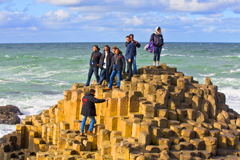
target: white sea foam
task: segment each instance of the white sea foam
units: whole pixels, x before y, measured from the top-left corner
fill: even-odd
[[[9,55],[5,55],[5,57],[11,57]]]
[[[221,86],[234,86],[239,87],[240,83],[239,78],[211,78],[212,81],[214,85]]]
[[[54,75],[58,74],[62,72],[61,70],[57,70],[53,71],[47,71],[41,74],[39,74],[35,77],[38,78],[45,78],[50,77]]]
[[[215,73],[203,74],[201,74],[199,72],[200,77],[201,76],[207,77],[214,76],[217,74]]]
[[[224,55],[226,56],[221,56],[224,57],[231,58],[236,57],[240,58],[240,55]]]
[[[25,95],[25,97],[21,97],[17,98],[18,97],[11,97],[14,95],[9,96],[6,98],[0,98],[0,104],[3,106],[10,104],[17,106],[21,111],[22,112],[27,115],[33,115],[41,113],[44,109],[48,109],[51,106],[55,104],[64,97],[63,96],[62,94],[54,94],[50,96],[48,95],[39,94],[35,93],[34,95]]]
[[[239,73],[240,71],[240,69],[236,69],[238,70],[230,70],[230,73]]]
[[[224,93],[226,97],[226,103],[229,107],[230,108],[234,109],[236,112],[240,113],[240,89],[235,89],[232,87],[220,87],[218,91]]]
[[[0,132],[0,138],[5,135],[13,132],[16,128],[16,126],[14,125],[12,125],[0,124],[0,129],[1,127]]]
[[[41,113],[43,110],[48,109],[52,106],[56,104],[59,100],[63,99],[63,94],[54,94],[50,96],[48,95],[37,94],[33,95],[27,95],[24,97],[18,97],[20,98],[12,97],[8,96],[7,98],[0,98],[0,104],[3,106],[10,104],[12,104],[18,107],[20,107],[19,108],[24,115],[19,116],[21,119],[26,117],[24,116],[27,115],[35,115]],[[1,126],[0,133],[0,138],[4,135],[5,135],[14,131],[16,127],[14,126],[16,125],[2,125],[1,123],[0,128]]]
[[[164,53],[166,54],[161,54],[162,57],[167,56],[172,56],[181,57],[185,57],[185,55],[175,54],[168,54]]]

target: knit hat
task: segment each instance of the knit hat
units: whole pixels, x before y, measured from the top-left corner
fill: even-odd
[[[94,89],[90,89],[90,93],[93,93],[91,92],[95,93],[95,90]]]

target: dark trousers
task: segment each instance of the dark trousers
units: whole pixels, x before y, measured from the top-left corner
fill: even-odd
[[[153,61],[160,61],[160,56],[162,48],[163,47],[154,47],[154,54]]]
[[[89,69],[87,82],[86,85],[87,86],[89,86],[93,72],[94,72],[97,82],[99,81],[98,68],[99,67],[90,67]]]
[[[101,71],[100,75],[100,79],[98,83],[99,85],[100,83],[100,86],[105,78],[108,83],[110,80],[110,75],[112,74],[109,73],[109,69],[107,69],[103,68]]]
[[[133,77],[132,64],[132,59],[130,63],[127,59],[127,67],[129,72],[128,75],[128,79],[131,79],[132,75]]]

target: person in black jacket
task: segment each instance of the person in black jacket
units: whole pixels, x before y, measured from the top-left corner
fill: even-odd
[[[137,52],[136,47],[139,48],[141,47],[141,44],[134,40],[134,35],[132,34],[129,35],[131,41],[134,45],[135,46],[135,50],[133,62],[132,65],[133,63],[133,73],[136,74],[137,74],[137,70],[136,59]],[[126,41],[125,45],[127,48],[128,43]],[[128,71],[127,72],[128,74]]]
[[[128,79],[124,80],[126,81],[130,81],[132,76],[133,76],[132,69],[132,63],[134,58],[134,54],[136,51],[135,52],[136,48],[135,45],[132,43],[129,36],[126,37],[126,42],[128,43],[125,55],[125,58],[127,62],[127,67],[129,71],[128,75]]]
[[[110,69],[111,64],[111,60],[114,55],[110,50],[110,48],[107,44],[104,48],[103,54],[102,54],[100,59],[99,66],[101,68],[100,79],[98,83],[100,86],[105,78],[107,82],[109,82],[111,73],[111,67]]]
[[[99,62],[101,55],[100,51],[99,53],[100,47],[99,49],[97,45],[94,45],[93,47],[93,51],[90,60],[90,67],[89,69],[87,82],[85,86],[89,86],[91,78],[91,77],[93,73],[94,72],[97,82],[99,81],[99,77],[98,73],[99,67]]]
[[[118,47],[114,46],[112,48],[113,53],[115,53],[115,52],[117,48]],[[122,55],[122,51],[118,49],[119,51],[119,55]]]
[[[151,41],[153,42],[154,50],[153,66],[155,66],[159,67],[160,56],[162,48],[162,47],[164,44],[163,40],[163,36],[161,32],[161,28],[160,27],[156,27],[155,31],[156,32],[152,34],[150,38],[150,43]]]
[[[90,92],[87,92],[83,98],[82,101],[82,106],[81,115],[83,115],[83,119],[81,125],[81,131],[80,135],[83,136],[84,136],[84,128],[87,117],[89,117],[91,120],[91,122],[87,133],[89,134],[93,134],[92,132],[95,121],[96,112],[95,103],[102,103],[108,100],[109,100],[109,98],[105,99],[98,99],[94,97],[95,93],[95,91],[94,89],[90,89]]]
[[[115,54],[113,58],[112,57],[111,69],[112,67],[112,72],[110,78],[109,86],[105,89],[112,89],[112,87],[113,81],[116,75],[117,75],[118,79],[117,84],[118,85],[113,87],[116,88],[120,88],[120,84],[122,79],[122,72],[125,72],[125,60],[124,56],[119,54],[120,52],[120,51],[117,47],[115,53]]]

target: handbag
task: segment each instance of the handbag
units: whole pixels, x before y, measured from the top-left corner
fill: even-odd
[[[153,53],[154,52],[154,48],[152,40],[150,43],[145,45],[144,50],[149,51],[147,52]]]

